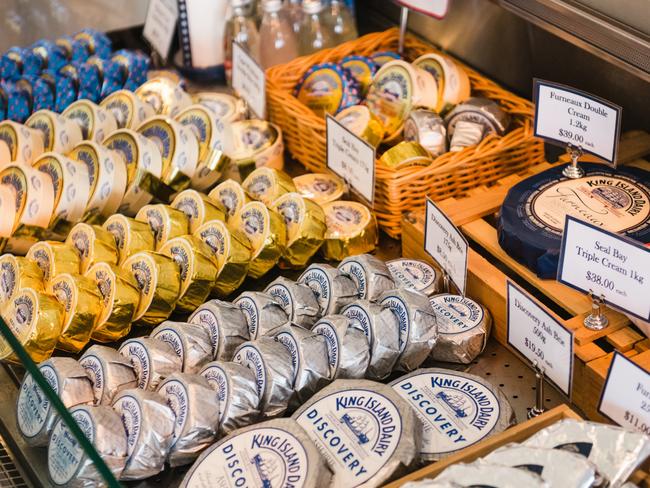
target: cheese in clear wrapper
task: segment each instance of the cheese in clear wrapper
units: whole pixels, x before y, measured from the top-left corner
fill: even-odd
[[[64,317],[60,336],[56,348],[70,352],[79,352],[89,341],[100,313],[102,299],[94,281],[82,275],[64,273],[56,276],[48,283],[48,292],[60,302],[64,310]]]
[[[271,208],[277,211],[284,219],[287,231],[287,241],[285,250],[280,263],[281,267],[292,268],[303,268],[322,245],[326,230],[325,215],[321,207],[314,202],[301,196],[299,193],[286,193],[275,200]]]
[[[190,235],[169,239],[161,249],[160,253],[171,258],[177,264],[180,271],[180,290],[175,307],[180,311],[189,312],[194,310],[205,301],[213,287],[218,274],[218,269],[212,258],[210,248],[199,239]]]
[[[260,202],[250,202],[243,207],[236,222],[231,225],[243,231],[251,243],[252,253],[249,271],[249,276],[255,279],[259,278],[271,269],[277,263],[284,252],[286,245],[286,228],[283,217]]]
[[[384,292],[395,288],[395,283],[389,269],[383,261],[370,254],[360,254],[362,255],[352,256],[345,259],[339,264],[338,269],[343,273],[354,281],[357,287],[359,298],[372,301],[376,301],[381,295]]]
[[[133,275],[123,269],[107,263],[100,262],[92,266],[85,275],[94,281],[102,298],[102,305],[91,339],[102,342],[113,342],[127,335],[131,329],[131,323],[139,305],[140,293],[137,282]]]
[[[396,284],[400,288],[410,289],[421,292],[429,296],[436,294],[442,291],[443,283],[443,277],[442,272],[435,267],[423,261],[403,258],[397,258],[386,263]]]
[[[43,290],[44,275],[41,269],[35,261],[25,257],[15,256],[11,254],[3,254],[0,258],[0,306],[13,298],[17,292],[23,288],[30,288],[39,291]]]
[[[260,201],[270,207],[278,198],[286,193],[295,192],[296,188],[291,177],[282,171],[266,167],[262,167],[254,170],[248,175],[241,185],[244,190],[252,199]]]
[[[84,369],[93,386],[94,402],[95,405],[111,405],[115,396],[121,391],[127,389],[137,387],[137,381],[134,370],[130,362],[115,349],[99,345],[93,345],[85,352],[79,360],[79,363]]]
[[[221,361],[230,361],[236,349],[243,343],[250,339],[246,317],[238,305],[214,299],[203,304],[189,317],[188,322],[199,325],[208,331],[212,347],[212,358]]]
[[[55,241],[41,241],[34,244],[27,253],[26,258],[35,262],[43,272],[43,280],[45,284],[58,275],[64,273],[70,273],[77,274],[80,270],[80,260],[79,256],[73,247],[67,244]]]
[[[271,337],[263,336],[256,340],[244,343],[235,352],[233,361],[247,367],[252,370],[256,378],[257,392],[260,397],[260,409],[263,418],[270,418],[280,416],[284,414],[294,393],[293,388],[294,375],[290,355],[286,348]]]
[[[279,301],[267,293],[263,292],[244,292],[237,297],[232,303],[239,307],[244,315],[248,326],[249,336],[252,341],[266,335],[272,334],[273,330],[287,323],[289,319],[286,312]]]
[[[52,151],[56,153],[65,154],[69,152],[73,146],[83,139],[81,128],[75,121],[58,114],[50,110],[42,109],[32,113],[32,115],[24,122],[26,127],[40,131],[43,137],[43,151],[46,152]]]
[[[285,277],[278,277],[266,287],[265,292],[274,298],[280,303],[287,315],[290,322],[306,329],[310,329],[320,316],[320,309],[318,301],[315,295],[310,287],[304,284],[297,283]]]
[[[164,397],[176,417],[173,433],[173,440],[168,459],[169,464],[173,467],[188,464],[195,460],[203,450],[216,440],[219,423],[219,415],[220,409],[218,396],[210,386],[207,380],[201,376],[182,373],[175,373],[163,380],[158,389],[158,393]]]
[[[9,120],[5,120],[0,123],[0,139],[7,143],[11,156],[11,161],[20,164],[30,165],[38,156],[44,152],[44,139],[42,133],[38,130],[27,127],[19,123]]]
[[[38,385],[30,373],[26,373],[18,393],[16,418],[18,429],[23,438],[30,446],[39,447],[47,445],[51,432],[58,417],[58,413],[48,398]],[[43,362],[38,365],[39,370],[52,389],[60,398],[66,408],[71,408],[78,405],[93,403],[93,395],[92,386],[84,370],[73,358],[56,357]]]
[[[127,459],[124,469],[119,476],[121,481],[138,480],[150,477],[162,471],[172,443],[175,418],[174,414],[161,396],[149,391],[137,389],[126,389],[117,394],[112,406],[122,420],[127,436]]]
[[[438,329],[436,317],[427,296],[419,292],[406,289],[395,289],[384,293],[379,300],[381,306],[390,309],[398,320],[399,330],[399,357],[394,368],[404,371],[411,371],[419,367],[430,354],[438,339]]]
[[[241,231],[228,227],[225,222],[213,220],[205,223],[193,234],[211,249],[213,261],[217,263],[218,275],[213,287],[213,291],[217,296],[224,297],[229,295],[239,288],[245,279],[249,269],[252,250],[248,238]]]
[[[323,336],[326,341],[330,370],[330,379],[361,379],[365,377],[370,363],[370,347],[369,342],[363,330],[358,323],[342,315],[328,315],[319,320],[314,326],[312,331]]]
[[[213,356],[212,349],[212,344],[209,331],[197,324],[180,322],[165,321],[153,330],[151,334],[152,338],[168,343],[181,360],[181,372],[195,374],[199,372],[204,365],[212,360]]]
[[[337,380],[319,392],[293,414],[292,418],[296,420],[324,455],[334,475],[332,482],[334,486],[379,487],[394,478],[415,463],[420,447],[420,423],[413,410],[388,386],[367,380]],[[348,469],[349,463],[358,462],[353,469]],[[367,450],[366,445],[375,447]]]
[[[189,233],[194,233],[202,225],[208,221],[216,220],[225,221],[226,219],[225,211],[220,203],[197,191],[192,189],[188,189],[181,192],[175,197],[171,204],[171,207],[181,211],[188,217],[189,223]]]
[[[219,435],[227,435],[242,427],[246,427],[256,422],[260,414],[259,409],[260,400],[257,390],[257,384],[255,376],[251,369],[237,363],[226,361],[214,361],[205,365],[199,374],[205,378],[212,388],[216,390],[220,404]]]
[[[444,122],[440,116],[434,111],[420,109],[411,111],[404,125],[403,136],[405,142],[414,142],[419,144],[426,149],[431,157],[435,158],[447,152],[447,134]]]
[[[366,206],[358,202],[344,201],[335,201],[323,205],[323,210],[325,214],[327,229],[323,246],[321,251],[326,259],[340,261],[349,256],[370,252],[375,249],[378,238],[378,229],[375,217]]]
[[[333,174],[327,173],[309,173],[293,178],[297,191],[305,197],[314,201],[321,206],[325,204],[339,199],[347,192],[347,188],[345,182]]]
[[[250,198],[239,183],[231,179],[229,179],[222,182],[213,189],[209,194],[209,198],[217,202],[220,202],[226,211],[226,219],[229,220],[237,216],[243,206],[251,201]]]
[[[48,448],[47,456],[49,476],[55,485],[75,487],[98,486],[104,485],[105,481],[86,452],[62,419],[59,419],[53,429]],[[127,455],[127,442],[126,433],[119,416],[110,406],[77,406],[69,412],[81,430],[116,479],[124,468]]]
[[[348,277],[332,266],[327,264],[311,264],[300,276],[297,281],[310,287],[316,296],[320,309],[320,316],[324,316],[338,313],[342,308],[358,298],[358,291],[353,281]]]
[[[175,354],[173,349],[168,343],[148,337],[131,339],[124,342],[118,351],[122,355],[129,360],[135,372],[138,383],[137,387],[144,390],[152,391],[156,391],[160,383],[166,378],[172,374],[181,371],[182,366],[180,357]]]
[[[189,219],[185,213],[170,206],[161,204],[143,206],[135,217],[137,221],[147,223],[154,235],[155,249],[158,250],[170,239],[189,234]]]
[[[102,227],[113,235],[118,253],[119,257],[118,264],[122,264],[127,258],[136,253],[142,251],[154,251],[155,243],[154,235],[150,227],[147,223],[141,222],[121,214],[114,214],[105,221]]]
[[[35,289],[22,287],[2,308],[1,315],[6,324],[36,364],[50,358],[61,333],[64,317],[64,310],[61,304],[53,297]],[[3,337],[0,341],[0,359],[16,363],[20,362],[9,344]]]
[[[80,259],[80,273],[85,274],[90,267],[98,262],[104,262],[116,265],[118,262],[118,252],[113,235],[101,227],[96,225],[91,225],[83,223],[79,223],[72,228],[65,242],[71,246],[78,252]]]
[[[156,325],[167,319],[174,309],[181,290],[181,276],[177,265],[171,258],[155,252],[143,251],[132,256],[122,265],[122,269],[132,274],[136,281],[140,292],[140,300],[133,321],[146,326]]]

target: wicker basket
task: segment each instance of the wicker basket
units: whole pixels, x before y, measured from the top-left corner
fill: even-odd
[[[428,167],[408,167],[395,170],[376,163],[376,186],[374,207],[380,226],[391,236],[397,238],[401,233],[401,220],[403,212],[424,206],[426,195],[435,200],[458,196],[475,187],[490,184],[503,177],[543,161],[543,144],[533,137],[532,125],[533,111],[532,103],[510,93],[472,69],[464,66],[469,75],[473,95],[487,97],[499,103],[512,117],[511,129],[504,137],[490,135],[477,146],[440,156]],[[373,33],[331,49],[298,58],[289,63],[272,67],[266,71],[267,108],[272,121],[281,127],[286,145],[292,155],[308,169],[315,172],[326,172],[326,121],[315,114],[292,95],[292,90],[306,70],[315,64],[329,61],[337,62],[349,54],[369,55],[378,51],[397,50],[398,30],[394,28],[380,33]],[[411,61],[424,53],[437,52],[437,49],[409,34],[405,41],[405,58]]]

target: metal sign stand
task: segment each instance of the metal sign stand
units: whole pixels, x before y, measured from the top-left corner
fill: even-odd
[[[584,320],[584,326],[588,329],[597,331],[605,328],[609,325],[609,321],[604,313],[605,305],[604,294],[599,297],[594,294],[592,290],[589,291],[589,296],[592,301],[592,312]]]
[[[533,368],[536,374],[536,401],[535,405],[531,407],[528,411],[527,418],[530,419],[539,416],[545,412],[544,401],[544,381],[545,377],[543,368],[539,367],[538,362],[534,360],[533,364]]]
[[[582,178],[585,174],[583,169],[578,166],[578,162],[579,158],[583,155],[583,150],[578,146],[576,147],[569,144],[567,146],[567,152],[570,156],[571,160],[571,164],[565,167],[563,171],[563,175],[571,179],[575,179]]]
[[[402,57],[404,53],[404,48],[405,36],[407,28],[408,20],[409,9],[406,7],[402,7],[400,15],[400,28],[399,37],[398,52]]]

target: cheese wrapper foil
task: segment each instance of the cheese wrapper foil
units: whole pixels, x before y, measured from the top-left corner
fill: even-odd
[[[231,179],[229,179],[222,182],[218,185],[209,193],[208,197],[216,202],[220,202],[223,207],[226,211],[226,218],[229,220],[237,216],[243,206],[251,201],[250,198],[239,183]]]
[[[297,283],[284,277],[278,277],[266,287],[265,292],[273,297],[280,303],[287,315],[290,322],[306,329],[310,329],[320,316],[320,309],[318,301],[314,293],[310,287],[304,284]]]
[[[32,246],[26,256],[26,257],[37,264],[43,273],[43,281],[46,283],[58,275],[64,273],[70,273],[75,274],[79,273],[81,264],[79,255],[71,245],[55,241],[40,241]]]
[[[359,293],[359,298],[372,301],[376,301],[384,292],[395,288],[395,282],[391,273],[387,266],[384,262],[372,255],[368,254],[362,254],[360,255],[348,257],[339,264],[338,269],[355,282]]]
[[[248,175],[241,185],[244,190],[252,199],[263,202],[265,205],[270,206],[281,196],[286,193],[295,192],[296,188],[294,183],[290,176],[282,171],[266,167],[262,167],[256,169]]]
[[[331,380],[340,379],[361,379],[365,377],[370,364],[371,351],[369,342],[363,330],[357,323],[342,315],[328,315],[319,320],[314,326],[312,331],[323,336],[327,346]]]
[[[225,221],[226,217],[225,210],[219,202],[212,199],[207,196],[192,189],[188,189],[181,192],[175,197],[171,204],[172,207],[185,213],[189,220],[189,233],[193,233],[202,225],[208,221],[216,220]]]
[[[155,250],[159,250],[169,239],[189,234],[189,219],[184,213],[167,205],[161,204],[143,206],[136,216],[136,220],[148,224],[154,235]]]
[[[336,314],[345,306],[358,298],[358,291],[356,286],[352,280],[337,269],[327,264],[311,264],[300,276],[297,281],[310,287],[316,296],[320,309],[320,316]]]
[[[129,360],[135,372],[137,380],[137,388],[150,391],[156,391],[160,383],[166,378],[172,374],[181,371],[182,366],[180,358],[168,343],[148,337],[129,339],[123,343],[118,352]]]
[[[237,297],[232,303],[239,307],[244,315],[248,326],[249,335],[252,341],[266,335],[272,335],[275,329],[285,324],[289,321],[287,314],[281,304],[272,296],[264,292],[244,292]]]
[[[94,401],[94,405],[111,405],[115,396],[121,391],[127,389],[137,387],[137,381],[134,370],[130,362],[116,350],[109,347],[98,345],[93,345],[85,352],[79,360],[79,364],[83,367],[93,386]]]
[[[195,374],[199,372],[204,365],[212,360],[212,343],[208,330],[198,325],[191,323],[165,321],[153,330],[151,334],[152,338],[168,343],[181,360],[181,372]]]
[[[375,249],[378,238],[378,229],[375,217],[365,205],[356,202],[346,201],[333,201],[322,206],[326,217],[327,229],[323,246],[321,251],[326,259],[338,261],[342,260],[349,256],[371,252]]]
[[[209,333],[212,349],[212,358],[219,361],[231,361],[235,350],[243,343],[250,340],[247,318],[237,305],[224,301],[213,299],[203,304],[189,317],[188,322],[201,326]]]
[[[96,263],[103,262],[116,265],[118,262],[118,252],[113,235],[101,227],[96,225],[91,225],[84,223],[79,223],[72,228],[65,242],[71,246],[78,252],[80,259],[80,273],[85,274],[90,267]]]
[[[44,289],[44,276],[42,270],[35,261],[25,257],[18,257],[11,254],[5,254],[0,257],[0,306],[9,301],[17,292],[23,288],[30,288],[40,292]]]
[[[118,264],[122,264],[128,257],[141,251],[153,251],[155,247],[155,241],[153,232],[148,224],[134,219],[121,214],[114,214],[105,221],[102,227],[113,235],[119,256]]]

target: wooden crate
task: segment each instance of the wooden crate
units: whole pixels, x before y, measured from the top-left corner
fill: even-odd
[[[576,334],[574,349],[576,357],[573,382],[573,402],[588,418],[602,421],[606,420],[596,411],[601,391],[615,350],[619,351],[646,369],[650,369],[650,339],[644,337],[625,316],[610,309],[606,311],[611,324],[603,331],[590,331],[583,326],[583,320],[591,311],[591,302],[585,295],[554,280],[542,280],[527,268],[508,256],[498,244],[497,230],[489,220],[499,209],[510,187],[524,179],[552,166],[548,163],[543,163],[521,173],[503,178],[491,187],[480,187],[470,191],[468,196],[461,199],[451,198],[436,203],[470,240],[472,248],[469,252],[467,294],[487,306],[494,318],[493,334],[500,343],[507,345],[506,308],[506,279],[507,277],[553,305],[563,317],[557,317]],[[424,250],[424,212],[404,215],[402,242],[404,256],[417,258],[432,262],[431,258]],[[624,135],[621,140],[618,164],[627,164],[650,169],[650,163],[639,158],[650,151],[650,135],[644,132],[632,132]]]

